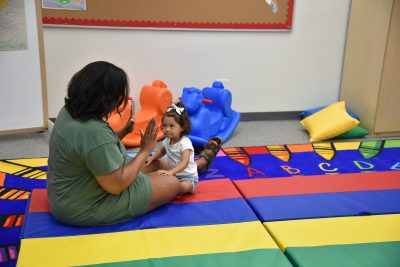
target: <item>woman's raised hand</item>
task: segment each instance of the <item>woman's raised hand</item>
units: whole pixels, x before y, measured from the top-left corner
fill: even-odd
[[[130,116],[125,126],[126,132],[129,133],[133,132],[134,128],[135,111],[135,105],[133,99],[131,101],[131,109]]]
[[[128,120],[125,125],[121,129],[116,132],[120,140],[121,140],[128,134],[132,132],[133,132],[134,128],[135,110],[134,100],[131,100],[131,109],[130,116]]]
[[[140,129],[139,129],[141,137],[141,149],[145,150],[146,152],[150,153],[153,151],[157,144],[158,127],[156,126],[156,122],[155,118],[152,118],[147,125],[145,133]]]

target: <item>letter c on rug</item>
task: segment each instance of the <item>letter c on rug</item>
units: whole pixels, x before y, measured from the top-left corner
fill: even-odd
[[[321,170],[328,172],[337,172],[338,170],[338,168],[328,169],[324,168],[324,166],[331,167],[331,164],[327,163],[321,163],[318,165]]]

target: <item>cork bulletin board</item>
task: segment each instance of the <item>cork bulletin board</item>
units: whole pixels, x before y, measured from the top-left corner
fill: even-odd
[[[241,30],[291,30],[294,0],[119,0],[115,1],[105,0],[86,0],[86,10],[71,10],[42,8],[43,24],[47,25],[62,26],[92,27],[147,28],[188,29]]]

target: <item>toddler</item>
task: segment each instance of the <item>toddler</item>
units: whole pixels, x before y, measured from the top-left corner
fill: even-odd
[[[148,158],[146,162],[146,167],[152,167],[158,170],[155,172],[160,175],[175,175],[181,183],[181,189],[180,194],[183,194],[191,192],[193,193],[198,180],[198,167],[194,159],[194,149],[191,141],[187,136],[191,130],[191,124],[189,116],[182,102],[179,102],[175,104],[172,103],[165,113],[162,118],[162,130],[166,138],[162,142],[162,147],[153,155]],[[167,154],[167,158],[161,158],[166,154]]]

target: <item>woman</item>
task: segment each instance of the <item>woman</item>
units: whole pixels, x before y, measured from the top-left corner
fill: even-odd
[[[174,175],[165,175],[161,176],[154,173],[143,174],[139,170],[144,168],[145,162],[157,144],[156,138],[158,130],[154,118],[150,121],[144,133],[140,131],[142,136],[140,150],[134,158],[129,157],[120,139],[133,130],[133,114],[123,129],[115,133],[104,119],[110,116],[111,112],[121,106],[126,107],[129,94],[129,84],[127,76],[123,70],[108,62],[92,62],[74,75],[68,85],[68,90],[65,105],[59,113],[50,137],[50,146],[47,181],[48,197],[51,211],[55,218],[62,223],[71,225],[84,226],[107,225],[125,221],[143,214],[168,202],[177,195],[180,189],[180,183]]]

